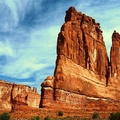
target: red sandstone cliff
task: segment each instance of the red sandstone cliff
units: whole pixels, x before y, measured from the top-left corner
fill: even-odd
[[[40,100],[40,94],[37,93],[37,89],[35,88],[33,88],[33,91],[29,86],[17,84],[13,84],[5,81],[1,81],[0,79],[0,106],[1,110],[0,111],[10,111],[10,110],[19,108],[23,106],[28,106],[32,107],[39,108]]]
[[[82,109],[93,110],[106,110],[110,111],[119,109],[120,90],[118,79],[120,75],[119,65],[120,61],[119,59],[120,55],[119,49],[120,47],[120,36],[118,33],[114,32],[112,36],[112,44],[110,58],[111,63],[109,63],[105,45],[102,35],[102,31],[100,28],[100,24],[96,23],[94,19],[81,13],[76,11],[75,7],[70,7],[66,12],[65,23],[62,25],[61,30],[58,36],[57,49],[57,56],[55,72],[53,77],[48,77],[42,84],[41,95],[41,107],[54,107],[56,106],[62,108]]]
[[[110,54],[110,62],[109,71],[110,75],[109,76],[108,83],[110,86],[114,86],[115,88],[119,90],[120,88],[120,34],[115,31],[114,32],[112,35],[112,44]]]

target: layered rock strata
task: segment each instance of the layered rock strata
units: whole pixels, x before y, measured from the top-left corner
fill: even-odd
[[[100,24],[96,22],[93,18],[81,13],[76,11],[75,7],[70,7],[66,12],[65,23],[62,25],[61,30],[58,36],[57,45],[57,55],[56,66],[53,77],[48,77],[42,84],[41,95],[42,93],[40,107],[55,107],[75,109],[99,110],[106,110],[110,111],[119,109],[120,89],[119,85],[116,85],[119,83],[118,79],[120,75],[119,65],[120,61],[120,51],[119,53],[120,45],[120,36],[118,33],[114,32],[112,36],[112,44],[110,56],[110,63],[109,63],[105,44],[103,40],[102,31],[100,28]]]
[[[14,84],[4,81],[0,80],[0,106],[1,110],[0,111],[9,111],[13,109],[17,109],[23,106],[28,106],[32,107],[39,108],[40,100],[40,93],[39,95],[36,88],[33,88],[33,90],[28,86],[26,85]]]

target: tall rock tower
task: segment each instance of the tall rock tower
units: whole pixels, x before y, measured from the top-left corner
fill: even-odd
[[[96,74],[97,78],[101,78],[98,80],[104,82],[101,84],[106,84],[106,78],[108,66],[108,59],[105,45],[103,40],[102,33],[99,23],[96,23],[94,19],[85,15],[80,12],[77,12],[75,8],[74,7],[70,7],[66,13],[65,21],[58,36],[57,51],[57,59],[55,72],[54,77],[55,75],[55,88],[57,88],[67,90],[72,90],[72,85],[73,87],[73,92],[76,92],[81,91],[79,87],[76,86],[76,82],[81,81],[81,77],[91,79],[93,79],[92,76],[89,76],[85,73],[84,68],[88,71],[92,72],[92,74]],[[81,75],[82,69],[84,74]]]
[[[108,85],[113,87],[118,90],[120,90],[120,34],[118,32],[114,31],[114,33],[112,35],[112,44],[110,54],[110,59],[109,72]]]
[[[116,78],[120,80],[120,34],[115,31],[114,32],[112,36],[112,44],[110,56],[111,71],[111,77],[112,77]]]
[[[81,13],[76,11],[75,7],[71,7],[66,11],[65,22],[62,26],[59,35],[58,33],[57,46],[57,56],[56,65],[53,77],[47,77],[42,84],[42,88],[41,101],[40,107],[51,107],[77,109],[82,109],[91,111],[92,110],[97,110],[101,111],[110,110],[118,109],[119,107],[120,91],[119,87],[115,88],[117,85],[113,85],[114,77],[113,76],[119,75],[119,60],[120,55],[119,50],[119,41],[120,37],[118,33],[113,33],[113,43],[111,51],[111,62],[110,66],[109,63],[106,49],[105,44],[103,40],[102,31],[100,28],[100,24],[95,22],[93,18]],[[112,71],[112,77],[111,74],[111,69]],[[109,103],[109,107],[107,107]]]

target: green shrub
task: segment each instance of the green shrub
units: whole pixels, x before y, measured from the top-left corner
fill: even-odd
[[[5,112],[6,113],[4,113],[0,115],[0,120],[10,120],[10,115],[9,114]]]
[[[111,113],[109,119],[112,120],[120,120],[120,112],[116,112],[118,113],[113,114],[115,113]]]
[[[47,116],[43,119],[46,120],[50,120],[52,119],[48,116]]]
[[[109,117],[110,120],[114,120],[115,116],[114,112],[113,114],[112,112]]]
[[[40,120],[40,117],[38,116],[36,116],[36,120]]]
[[[40,120],[40,117],[38,116],[34,116],[30,119],[33,120]]]
[[[59,111],[58,114],[58,116],[63,116],[63,112],[61,111]]]
[[[98,113],[93,113],[92,118],[93,119],[99,119],[100,117]]]
[[[32,115],[31,120],[36,120],[35,116],[33,116]]]

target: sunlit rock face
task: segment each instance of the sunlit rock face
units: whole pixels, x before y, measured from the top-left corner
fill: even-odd
[[[120,38],[119,34],[114,32],[112,36],[112,41],[113,43],[111,48],[110,61],[109,63],[106,49],[105,44],[103,40],[102,31],[100,28],[100,24],[95,21],[92,17],[87,16],[81,12],[77,12],[74,7],[71,7],[66,11],[65,22],[62,26],[59,35],[58,33],[57,48],[57,56],[56,65],[53,77],[48,77],[42,84],[42,92],[41,101],[40,107],[64,108],[88,110],[89,111],[110,111],[114,110],[115,111],[119,110],[120,88],[118,84],[119,70],[119,61],[118,59],[120,56],[119,50],[120,48],[119,40]]]
[[[108,59],[105,45],[103,40],[102,33],[100,26],[93,18],[86,16],[86,15],[76,11],[74,7],[70,7],[66,13],[65,22],[61,28],[61,30],[58,36],[57,51],[57,59],[55,73],[55,88],[61,88],[65,90],[75,92],[77,93],[85,91],[87,92],[84,87],[86,86],[84,84],[82,89],[82,87],[79,87],[82,85],[81,80],[82,82],[84,78],[91,79],[96,82],[106,85],[106,78],[108,66]],[[90,74],[94,74],[95,79],[94,77]],[[81,77],[83,77],[82,81]]]
[[[120,88],[120,34],[115,31],[114,32],[112,35],[112,44],[110,54],[110,62],[109,73],[110,73],[109,77],[108,82],[110,86],[113,86],[119,90]]]
[[[22,106],[28,106],[32,107],[39,108],[40,100],[40,96],[37,92],[37,89],[35,88],[33,88],[33,91],[30,87],[26,85],[21,85],[15,84],[0,80],[0,105],[1,111],[9,111],[13,109],[17,109]]]
[[[52,106],[53,108],[54,98],[54,77],[50,76],[48,76],[41,85],[42,89],[41,90],[41,98],[40,107],[42,107],[42,108],[47,106],[51,107]]]
[[[111,76],[113,77],[117,77],[119,80],[120,78],[119,79],[120,73],[120,37],[119,32],[118,34],[115,30],[112,36],[112,45],[111,49],[110,58],[111,62],[110,60],[111,68]]]
[[[6,110],[7,111],[11,110],[12,106],[11,101],[11,96],[12,84],[11,83],[7,83],[7,82],[2,80],[1,82],[0,80],[0,106],[1,110],[0,111],[2,110],[2,111]]]

